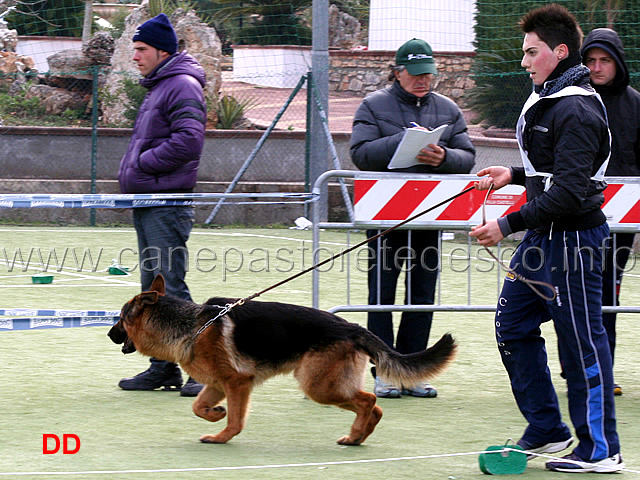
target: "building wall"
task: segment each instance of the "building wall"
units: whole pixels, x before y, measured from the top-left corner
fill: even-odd
[[[329,88],[330,92],[344,92],[363,97],[367,94],[380,89],[388,85],[388,77],[391,65],[395,64],[395,51],[356,50],[352,51],[342,50],[330,50]],[[435,52],[434,55],[439,74],[434,77],[433,89],[455,101],[460,105],[464,106],[464,92],[476,86],[471,76],[471,69],[474,56],[473,52]]]
[[[28,36],[19,36],[16,51],[19,55],[30,56],[34,61],[36,69],[40,72],[49,72],[49,67],[47,58],[57,52],[68,49],[80,50],[82,47],[82,39],[78,38],[64,37]]]
[[[368,50],[396,50],[404,42],[414,37],[423,39],[428,42],[434,51],[463,51],[470,52],[474,51],[473,42],[475,38],[474,29],[475,0],[370,0],[370,12]]]
[[[0,144],[0,158],[4,158],[0,176],[3,192],[24,194],[49,193],[88,194],[91,190],[91,153],[92,145],[91,128],[3,127],[3,140]],[[280,192],[303,192],[305,175],[304,160],[305,141],[304,132],[277,131],[272,133],[251,168],[247,170],[234,192],[247,193]],[[259,131],[210,130],[207,134],[196,192],[224,192],[253,149],[263,133]],[[131,129],[99,129],[98,134],[96,163],[97,167],[96,186],[97,193],[119,193],[117,175],[120,159],[126,150],[131,134]],[[237,224],[262,225],[276,223],[293,224],[294,219],[305,214],[303,205],[225,205],[213,222],[219,224]],[[88,209],[0,208],[0,218],[20,222],[49,222],[87,224],[89,217]],[[521,160],[514,140],[478,138],[472,138],[477,150],[475,171],[491,164],[516,165]],[[356,170],[349,157],[349,133],[335,133],[333,139],[342,169]],[[97,223],[131,223],[131,212],[109,209],[97,209]],[[338,185],[330,187],[330,211],[335,220],[343,220],[346,213]],[[197,208],[196,221],[202,224],[214,206],[201,206]]]

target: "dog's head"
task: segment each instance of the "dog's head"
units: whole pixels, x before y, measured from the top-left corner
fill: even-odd
[[[111,340],[116,344],[123,344],[122,351],[125,354],[136,352],[136,347],[133,340],[131,339],[130,334],[135,337],[135,333],[140,329],[144,311],[147,306],[157,303],[159,296],[165,296],[165,282],[162,275],[158,274],[153,281],[149,291],[143,292],[137,295],[125,304],[121,310],[119,321],[109,330],[108,335]]]

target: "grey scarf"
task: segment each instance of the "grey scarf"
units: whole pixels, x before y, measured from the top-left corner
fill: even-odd
[[[555,79],[545,83],[539,94],[541,99],[558,92],[567,86],[588,84],[590,74],[590,70],[584,65],[578,64],[565,71],[562,75]],[[523,137],[524,148],[528,151],[528,135],[536,122],[539,109],[542,102],[536,102],[525,114],[525,131]]]

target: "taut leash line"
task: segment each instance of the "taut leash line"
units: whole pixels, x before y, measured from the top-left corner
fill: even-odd
[[[474,189],[476,187],[472,186],[442,201],[435,205],[430,207],[379,233],[374,236],[363,241],[327,259],[289,277],[263,290],[243,299],[243,302],[251,300],[269,291],[309,272],[350,252],[392,231],[449,202],[461,196]]]
[[[475,186],[470,186],[458,193],[416,214],[393,226],[361,242],[310,267],[264,289],[249,296],[235,301],[234,303],[225,305],[215,317],[207,321],[195,334],[194,338],[199,335],[219,318],[226,314],[235,306],[242,305],[246,302],[254,299],[269,291],[293,280],[354,250],[412,221],[441,206],[446,204],[459,197],[475,189]]]

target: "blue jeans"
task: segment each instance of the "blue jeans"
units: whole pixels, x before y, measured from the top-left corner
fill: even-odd
[[[134,226],[137,233],[142,292],[148,290],[155,276],[160,273],[164,276],[167,294],[191,301],[191,296],[185,280],[185,276],[188,269],[188,253],[186,244],[195,220],[195,207],[150,207],[133,209]]]

